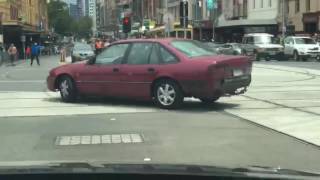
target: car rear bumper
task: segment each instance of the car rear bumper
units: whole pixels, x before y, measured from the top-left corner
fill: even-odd
[[[221,89],[222,95],[234,95],[243,94],[246,90],[246,88],[250,85],[251,81],[251,75],[246,75],[242,76],[225,79],[223,80],[221,84]]]
[[[56,91],[55,84],[55,77],[49,76],[47,78],[47,88],[51,91]]]
[[[283,52],[277,52],[273,53],[269,52],[260,52],[259,55],[261,57],[270,57],[275,58],[281,56],[285,55],[284,54]]]
[[[219,81],[215,81],[214,83],[207,83],[203,82],[203,83],[194,84],[193,89],[192,91],[188,91],[187,96],[191,96],[197,98],[211,98],[225,96],[229,96],[242,94],[244,93],[251,82],[251,75],[244,75],[230,78],[226,78]],[[189,90],[191,89],[190,87]]]

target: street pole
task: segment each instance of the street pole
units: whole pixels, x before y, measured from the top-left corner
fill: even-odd
[[[187,35],[186,22],[186,11],[185,7],[186,1],[184,0],[183,3],[183,15],[184,29],[184,39],[187,39]]]
[[[215,38],[215,33],[216,19],[216,11],[214,7],[213,10],[213,26],[212,39],[214,42]]]
[[[144,24],[144,0],[139,1],[141,2],[141,30],[142,32],[142,28]],[[143,31],[142,33],[141,31],[141,37],[142,35]]]
[[[286,34],[286,0],[282,0],[282,37],[284,38]]]

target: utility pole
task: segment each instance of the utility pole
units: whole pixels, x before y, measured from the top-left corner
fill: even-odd
[[[286,24],[287,8],[287,0],[282,0],[282,37],[284,38],[286,34]]]
[[[144,26],[144,0],[139,1],[141,2],[141,29],[142,31],[142,27]]]
[[[184,39],[187,39],[187,27],[186,24],[187,26],[186,17],[186,8],[185,3],[186,5],[186,0],[183,0],[183,20],[184,24],[183,22],[184,26]]]

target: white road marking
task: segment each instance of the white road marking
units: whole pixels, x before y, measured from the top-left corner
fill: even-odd
[[[0,83],[46,83],[46,81],[40,80],[0,80]]]
[[[128,144],[141,143],[143,142],[140,134],[111,134],[107,135],[95,135],[75,136],[60,136],[56,137],[56,140],[55,145],[60,146],[67,146],[86,145],[90,145],[109,144],[121,144],[119,143]]]
[[[160,110],[154,106],[139,107],[132,105],[113,105],[107,102],[105,103],[89,103],[85,102],[71,103],[65,103],[61,101],[59,92],[13,92],[10,91],[6,92],[0,92],[0,117],[12,117],[41,116],[73,115],[82,115],[101,114],[134,113],[138,113],[155,112]],[[116,118],[112,118],[109,120],[116,120]]]

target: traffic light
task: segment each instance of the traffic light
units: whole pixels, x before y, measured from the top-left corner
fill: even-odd
[[[123,26],[123,32],[126,33],[130,33],[131,31],[131,18],[129,17],[124,17],[123,20],[123,24],[122,22]]]
[[[180,23],[181,27],[187,27],[188,23],[188,1],[181,1],[180,4]]]

